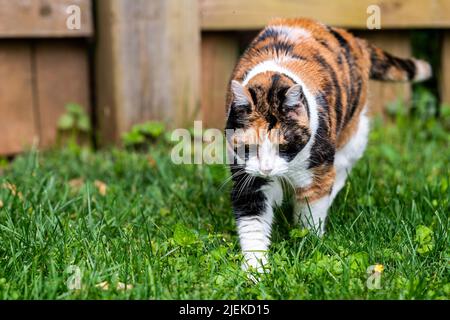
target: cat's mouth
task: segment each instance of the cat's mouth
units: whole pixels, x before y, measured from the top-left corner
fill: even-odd
[[[256,177],[268,178],[277,177],[283,177],[288,172],[287,168],[286,170],[268,170],[264,171],[260,170],[259,171],[251,170],[246,169],[245,171],[249,174]]]

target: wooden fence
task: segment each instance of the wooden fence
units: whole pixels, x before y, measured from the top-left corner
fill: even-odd
[[[87,45],[84,39],[92,36],[93,32],[91,1],[87,0],[60,0],[56,1],[34,0],[24,0],[18,1],[0,0],[0,147],[0,155],[15,154],[33,145],[46,147],[55,142],[58,119],[64,111],[65,104],[70,102],[79,103],[89,110],[90,106],[90,90],[89,86]],[[74,3],[82,9],[82,21],[80,30],[69,30],[66,26],[66,8]]]
[[[48,146],[55,140],[56,122],[67,102],[76,102],[95,112],[97,136],[102,144],[119,141],[121,134],[134,124],[148,120],[163,120],[172,127],[191,126],[193,120],[202,119],[207,127],[224,128],[225,91],[231,72],[241,52],[255,34],[273,17],[310,17],[331,25],[348,28],[394,54],[407,57],[411,54],[410,35],[412,29],[439,29],[442,36],[441,69],[437,70],[442,101],[450,103],[450,0],[296,0],[96,0],[24,0],[18,1],[0,0],[0,124],[2,131],[0,138],[0,154],[10,154],[18,152],[38,138],[40,146]],[[411,94],[411,87],[407,84],[383,84],[373,82],[371,90],[371,98],[374,109],[379,110],[387,103],[399,97],[407,101]],[[82,9],[82,29],[69,31],[65,26],[66,16],[65,7],[77,3]],[[367,7],[374,4],[380,6],[382,30],[370,31],[366,29]],[[95,47],[95,61],[89,71],[88,50]],[[95,75],[95,87],[90,87],[89,72]],[[95,96],[94,105],[90,105],[90,95]],[[86,39],[91,39],[93,45],[89,46]],[[96,28],[94,38],[94,17]]]

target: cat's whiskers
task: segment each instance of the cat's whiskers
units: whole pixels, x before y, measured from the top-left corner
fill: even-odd
[[[247,175],[245,179],[243,185],[242,183],[241,189],[239,194],[239,198],[242,194],[247,188],[250,184],[251,181],[253,177],[252,175]]]
[[[285,175],[281,175],[276,177],[278,181],[279,181],[281,185],[285,185],[291,187],[294,192],[296,191],[296,189],[293,183],[289,177],[290,176]]]
[[[235,186],[234,186],[237,191],[236,196],[239,198],[243,190],[243,186],[248,178],[248,176],[243,176],[245,177],[242,177],[236,181],[235,182]]]
[[[237,171],[229,176],[229,177],[225,179],[225,180],[221,185],[218,190],[221,191],[223,187],[233,179],[245,173],[245,168],[243,167]]]
[[[247,175],[245,178],[243,183],[242,183],[238,193],[238,197],[240,197],[247,187],[251,185],[256,177],[252,175]]]

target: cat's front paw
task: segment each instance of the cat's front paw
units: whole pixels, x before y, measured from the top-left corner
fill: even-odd
[[[245,260],[242,265],[242,269],[246,272],[248,276],[253,282],[257,283],[260,279],[260,275],[270,272],[270,267],[268,261],[266,252],[245,252],[244,255]]]

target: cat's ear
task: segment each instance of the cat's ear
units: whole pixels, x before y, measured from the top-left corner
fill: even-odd
[[[304,94],[302,88],[300,84],[295,84],[297,85],[294,85],[288,89],[285,95],[284,105],[288,107],[295,107],[303,103],[304,99]]]
[[[232,80],[231,85],[231,90],[233,95],[233,99],[234,105],[239,106],[246,106],[250,104],[249,96],[248,96],[246,88],[240,83],[236,80]]]

